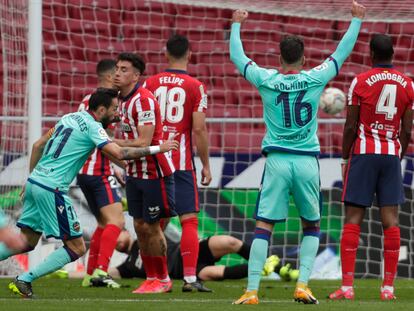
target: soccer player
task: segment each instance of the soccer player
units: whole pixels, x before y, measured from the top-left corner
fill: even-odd
[[[283,70],[263,69],[245,56],[240,38],[240,25],[249,16],[246,11],[240,10],[234,11],[230,42],[230,57],[244,77],[256,87],[261,95],[264,106],[264,119],[267,130],[262,143],[262,152],[267,157],[255,213],[256,227],[250,255],[247,291],[234,304],[258,304],[258,291],[261,273],[266,257],[269,243],[275,222],[283,222],[287,218],[290,192],[292,195],[302,221],[303,235],[300,250],[300,273],[294,294],[294,299],[299,302],[314,304],[319,303],[307,285],[319,245],[320,195],[319,167],[317,157],[320,151],[317,133],[317,114],[319,98],[326,84],[338,74],[339,70],[356,42],[365,8],[353,0],[352,11],[353,18],[348,30],[342,39],[334,53],[319,66],[308,71],[302,70],[305,62],[303,40],[296,36],[287,36],[280,43],[280,60]]]
[[[31,173],[25,187],[23,212],[17,224],[21,229],[28,242],[28,251],[33,250],[43,232],[47,237],[54,237],[63,241],[64,245],[53,252],[41,264],[18,276],[9,285],[9,289],[13,292],[27,298],[33,298],[32,282],[40,277],[59,269],[66,264],[75,260],[85,253],[85,245],[82,236],[82,230],[75,211],[67,192],[70,184],[94,148],[98,147],[104,152],[120,160],[131,159],[136,159],[149,154],[168,151],[178,146],[177,142],[170,141],[160,146],[154,146],[142,148],[122,148],[112,142],[103,128],[113,122],[114,118],[118,117],[118,104],[117,91],[111,90],[100,90],[93,94],[89,101],[89,110],[68,114],[62,117],[58,123],[34,144],[30,160],[30,169]],[[8,250],[7,254],[3,254],[1,260],[10,256],[15,252]]]
[[[13,232],[13,229],[7,226],[7,219],[3,212],[0,209],[0,258],[1,258],[11,250],[16,251],[20,251],[26,248],[26,242],[23,236],[17,233]]]
[[[340,249],[342,266],[342,287],[330,295],[329,299],[354,299],[353,285],[356,254],[359,242],[360,228],[364,218],[365,208],[372,205],[374,194],[376,194],[384,235],[384,277],[379,297],[383,300],[390,300],[395,299],[393,283],[396,274],[400,247],[400,230],[398,226],[398,205],[404,202],[404,193],[400,161],[406,152],[410,139],[413,119],[414,87],[411,79],[395,69],[392,64],[392,60],[394,51],[391,37],[382,34],[372,35],[370,43],[370,52],[373,68],[359,75],[353,80],[349,90],[347,116],[343,134],[342,157],[342,168],[344,184],[342,199],[345,205],[345,222],[342,232]]]
[[[220,281],[226,279],[239,279],[247,277],[248,268],[247,264],[243,264],[231,266],[215,265],[224,256],[230,254],[237,254],[248,261],[251,246],[236,238],[226,235],[217,235],[199,241],[199,253],[196,271],[198,279],[205,281]],[[121,252],[127,253],[129,255],[122,264],[114,268],[110,268],[110,273],[113,277],[130,278],[145,278],[146,276],[139,253],[139,246],[136,240],[134,242],[128,231],[124,230],[119,237],[116,249]],[[180,243],[169,237],[166,232],[168,259],[168,268],[170,277],[176,279],[183,279],[183,272],[182,257],[180,253]],[[272,255],[267,259],[266,273],[262,273],[268,275],[273,271],[279,273],[282,267],[278,256]],[[287,268],[287,265],[283,267]]]
[[[120,288],[120,285],[115,282],[107,273],[109,263],[112,255],[115,248],[117,239],[125,222],[122,209],[121,198],[118,192],[119,185],[115,179],[114,172],[108,157],[104,155],[100,149],[96,148],[94,152],[88,158],[77,177],[77,183],[82,191],[88,203],[90,209],[97,219],[98,225],[91,239],[87,268],[87,273],[82,283],[83,287],[102,285],[112,288]],[[96,70],[98,81],[98,88],[106,88],[110,89],[114,88],[113,82],[116,64],[115,60],[109,59],[104,59],[98,62]],[[88,94],[82,101],[79,107],[79,111],[88,109],[88,104],[91,94]],[[109,136],[113,136],[114,124],[109,124],[106,129]]]
[[[126,190],[129,214],[134,218],[134,227],[138,237],[147,278],[133,293],[141,294],[170,292],[172,288],[172,282],[168,274],[165,237],[160,226],[160,219],[176,216],[174,209],[174,181],[172,175],[174,171],[174,166],[168,154],[143,157],[138,160],[128,163],[127,169]],[[158,145],[163,139],[161,115],[158,102],[151,92],[140,86],[138,82],[145,69],[145,63],[138,55],[131,53],[122,53],[118,56],[114,84],[119,88],[121,97],[121,126],[125,140],[116,140],[123,146],[145,147],[151,144]]]
[[[209,163],[208,136],[205,120],[205,115],[207,107],[207,100],[206,89],[203,83],[188,75],[187,68],[191,55],[188,38],[180,35],[174,35],[168,41],[166,45],[167,50],[166,55],[169,65],[168,69],[163,72],[148,78],[143,86],[151,91],[157,98],[160,105],[164,128],[164,139],[176,135],[181,147],[171,155],[176,169],[174,174],[176,211],[179,216],[182,229],[181,248],[184,276],[183,292],[190,292],[194,291],[209,292],[210,290],[197,280],[196,273],[199,243],[198,242],[198,223],[199,201],[193,155],[192,140],[192,134],[194,134],[197,150],[203,166],[201,173],[201,185],[208,185],[211,181],[211,175]]]

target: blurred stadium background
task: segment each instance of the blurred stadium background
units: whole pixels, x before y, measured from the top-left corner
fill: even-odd
[[[147,63],[146,77],[162,71],[167,66],[164,56],[166,39],[173,33],[186,34],[190,40],[193,54],[188,72],[206,84],[209,96],[208,119],[209,138],[214,180],[210,187],[200,189],[202,210],[199,230],[202,236],[223,233],[228,233],[249,242],[253,234],[254,223],[251,219],[253,212],[264,161],[260,153],[260,144],[265,130],[262,120],[262,105],[257,91],[238,74],[229,57],[228,44],[231,15],[234,9],[245,8],[250,12],[249,18],[242,28],[242,37],[246,54],[262,67],[278,67],[278,42],[285,33],[303,35],[308,68],[318,65],[333,52],[350,21],[350,0],[302,0],[210,1],[84,0],[42,0],[42,40],[41,45],[42,85],[38,92],[42,93],[42,132],[46,131],[62,115],[76,110],[83,96],[91,92],[96,86],[95,65],[102,58],[115,58],[121,51],[133,51],[142,55]],[[32,99],[27,97],[28,53],[28,0],[2,0],[0,6],[1,58],[2,66],[0,70],[2,100],[0,104],[0,205],[14,223],[19,215],[21,207],[18,197],[19,190],[27,175],[28,131],[28,106]],[[360,1],[369,8],[367,19],[363,24],[357,45],[337,77],[329,84],[346,92],[354,76],[370,67],[368,42],[372,33],[387,33],[393,37],[395,45],[395,66],[413,79],[414,75],[414,1]],[[320,112],[319,138],[321,145],[321,179],[324,197],[321,245],[315,276],[322,278],[337,278],[339,270],[337,252],[343,212],[340,202],[341,182],[339,161],[344,112],[334,117]],[[414,276],[413,160],[413,149],[411,145],[406,159],[402,162],[407,201],[401,208],[402,248],[398,276],[410,278]],[[369,219],[364,222],[358,255],[357,275],[367,277],[380,277],[382,272],[382,231],[377,207],[368,210]],[[289,222],[276,226],[270,251],[280,256],[284,262],[297,263],[297,246],[301,236],[299,219],[293,208]],[[26,257],[22,256],[0,265],[3,274],[13,274],[11,266],[25,267]],[[85,203],[75,185],[72,191],[76,208],[82,213]],[[229,256],[226,261],[232,263],[238,260]],[[93,223],[85,222],[83,227],[93,227]]]

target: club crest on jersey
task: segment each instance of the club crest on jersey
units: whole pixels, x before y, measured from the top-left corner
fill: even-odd
[[[121,123],[121,130],[124,132],[131,132],[132,130],[129,124],[125,123]]]
[[[154,111],[144,111],[142,112],[138,112],[138,119],[139,123],[155,123],[155,115]]]

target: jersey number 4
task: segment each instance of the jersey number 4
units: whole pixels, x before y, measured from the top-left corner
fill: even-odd
[[[383,87],[382,91],[378,100],[376,107],[376,113],[379,114],[385,114],[385,119],[388,120],[392,120],[397,113],[396,101],[397,89],[397,85],[389,84],[385,84]]]
[[[175,87],[168,90],[168,86],[161,86],[157,88],[154,94],[158,101],[160,105],[162,120],[166,120],[171,123],[176,123],[180,122],[183,118],[184,114],[184,105],[186,98],[186,94],[185,90],[179,87]]]

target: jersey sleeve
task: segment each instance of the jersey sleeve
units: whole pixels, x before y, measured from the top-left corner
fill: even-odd
[[[230,55],[231,61],[235,64],[239,71],[244,77],[244,78],[257,87],[259,87],[262,83],[265,80],[273,73],[274,75],[275,70],[270,71],[270,70],[260,67],[249,58],[245,55],[240,37],[240,23],[233,23],[232,25],[230,39]]]
[[[353,18],[347,31],[338,45],[334,53],[329,57],[320,65],[314,68],[310,72],[311,76],[319,80],[324,84],[326,84],[337,75],[338,75],[339,71],[347,57],[350,55],[356,42],[359,32],[361,25],[362,20],[358,18]]]
[[[92,122],[90,125],[88,133],[90,138],[93,142],[99,149],[103,148],[106,144],[110,143],[111,141],[107,133],[100,123],[96,122]]]
[[[135,102],[134,104],[136,107],[137,114],[136,117],[136,126],[155,125],[156,123],[155,106],[156,102],[153,98],[146,96],[148,97],[142,97]]]
[[[195,85],[194,93],[195,99],[194,98],[193,112],[206,112],[208,103],[207,95],[207,91],[205,86],[203,83],[199,83],[201,84]]]
[[[348,106],[359,106],[360,104],[360,102],[359,97],[357,93],[358,83],[358,79],[359,78],[355,77],[352,82],[349,89],[348,94]]]

